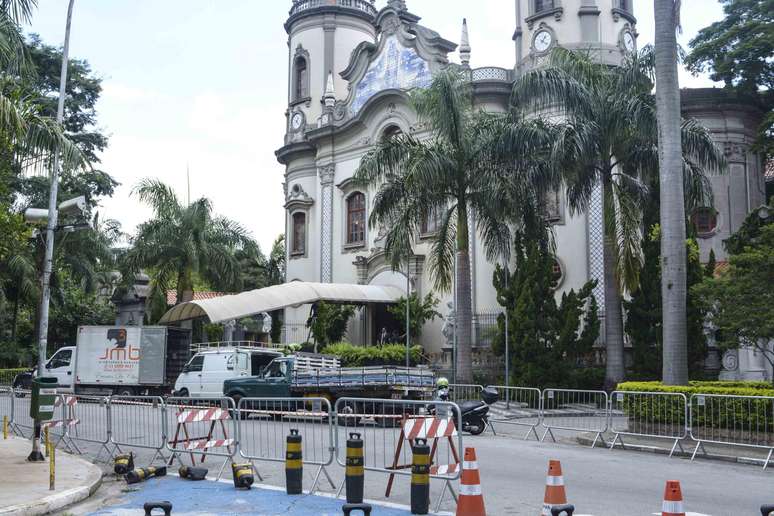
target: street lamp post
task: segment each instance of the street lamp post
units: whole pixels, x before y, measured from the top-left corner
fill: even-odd
[[[505,349],[505,371],[506,403],[506,409],[509,409],[510,397],[509,386],[510,388],[509,365],[510,360],[509,355],[509,317],[507,300],[508,296],[507,288],[508,290],[509,271],[508,262],[506,261],[504,266],[506,295],[505,297],[506,301],[505,312],[504,327]]]
[[[46,243],[42,276],[41,281],[41,297],[39,315],[38,335],[39,339],[38,376],[42,376],[46,360],[50,293],[50,281],[53,265],[54,238],[58,215],[57,204],[60,157],[57,149],[54,154],[53,167],[51,172],[50,189],[46,235]],[[70,31],[74,0],[69,0],[61,66],[59,95],[56,122],[61,127],[63,121],[67,79]],[[40,461],[44,459],[39,449],[40,431],[41,427],[40,420],[36,418],[34,426],[33,449],[28,459],[32,461]]]
[[[410,255],[407,259],[406,276],[406,358],[405,356],[407,370],[410,366],[410,297],[411,293],[410,270]]]

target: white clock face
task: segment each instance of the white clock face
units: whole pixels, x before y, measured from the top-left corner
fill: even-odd
[[[551,46],[553,38],[551,32],[544,30],[540,30],[536,35],[534,41],[534,46],[537,51],[542,52],[547,50]]]
[[[303,123],[303,115],[300,113],[295,113],[292,117],[291,121],[291,125],[294,130],[296,130],[300,129]]]
[[[625,49],[630,52],[634,51],[635,47],[635,40],[633,35],[629,32],[625,32],[623,36],[623,41]]]

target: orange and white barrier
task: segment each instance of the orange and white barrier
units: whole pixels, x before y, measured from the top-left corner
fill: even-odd
[[[472,446],[465,449],[459,488],[456,516],[486,516],[475,450]]]
[[[665,487],[664,498],[662,504],[662,516],[686,516],[681,489],[680,482],[676,480],[668,480]]]
[[[567,500],[560,460],[550,460],[546,481],[543,508],[540,516],[551,516],[551,509],[555,506],[567,505]]]

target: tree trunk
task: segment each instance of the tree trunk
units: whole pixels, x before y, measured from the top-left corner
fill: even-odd
[[[457,255],[455,272],[456,276],[456,298],[455,302],[457,346],[457,363],[456,382],[468,384],[473,383],[472,364],[472,327],[471,290],[471,272],[470,267],[468,221],[465,202],[458,204],[457,235]]]
[[[603,261],[604,272],[605,332],[606,356],[605,390],[614,390],[618,383],[625,379],[624,344],[621,296],[616,275],[614,244],[612,237],[606,234],[604,238]]]
[[[682,161],[680,95],[678,76],[676,31],[677,17],[674,0],[654,0],[655,20],[655,65],[657,114],[659,137],[660,220],[661,228],[661,255],[663,330],[663,358],[662,381],[668,385],[684,385],[688,383],[686,305],[686,241],[683,181],[683,165]]]

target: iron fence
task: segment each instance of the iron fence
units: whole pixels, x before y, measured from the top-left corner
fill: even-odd
[[[12,388],[0,387],[0,423],[1,425],[4,418],[9,426],[12,425],[14,413],[14,393]]]
[[[449,400],[455,403],[459,403],[465,401],[476,401],[481,399],[481,393],[484,387],[482,385],[472,384],[449,384]]]
[[[164,414],[165,410],[163,398],[155,396],[111,396],[108,402],[109,424],[108,428],[109,440],[112,451],[122,451],[122,447],[155,450],[150,462],[154,462],[157,457],[167,460],[163,453],[165,445],[165,421]]]
[[[673,443],[669,454],[670,458],[678,447],[683,451],[681,441],[687,437],[688,406],[686,396],[681,393],[664,393],[625,391],[614,391],[611,395],[610,415],[609,419],[610,429],[615,434],[609,449],[615,448],[617,442],[624,449],[625,445],[623,435],[670,439]]]
[[[494,423],[501,424],[523,427],[527,429],[524,435],[526,441],[532,434],[536,440],[540,440],[536,429],[542,422],[542,392],[538,388],[515,387],[497,385],[493,387],[501,393],[500,400],[490,406],[490,426],[494,432],[495,427]]]
[[[592,445],[592,449],[599,440],[605,443],[603,434],[608,428],[608,394],[604,391],[561,389],[544,389],[542,393],[541,425],[545,428],[541,441],[549,434],[555,443],[554,430],[563,430],[577,432],[593,432],[595,436]]]

